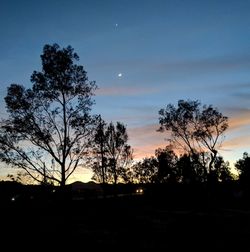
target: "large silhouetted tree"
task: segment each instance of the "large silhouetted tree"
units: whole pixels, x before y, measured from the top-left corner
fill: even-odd
[[[222,142],[224,135],[224,133],[228,126],[228,118],[211,105],[207,106],[206,105],[202,106],[200,102],[196,100],[195,101],[189,100],[185,101],[179,99],[177,108],[171,104],[167,105],[167,107],[159,111],[159,119],[160,127],[159,129],[161,132],[166,131],[170,133],[170,142],[176,146],[181,147],[184,152],[188,153],[194,157],[198,152],[200,156],[203,152],[204,156],[202,163],[207,166],[208,175],[211,174],[214,167],[214,163],[218,153],[218,149]],[[207,153],[210,156],[207,158]]]
[[[92,96],[96,87],[95,82],[88,81],[86,72],[82,66],[75,63],[79,58],[71,46],[61,49],[56,43],[52,45],[45,45],[41,56],[42,64],[42,71],[34,71],[31,77],[32,87],[28,88],[18,84],[13,84],[9,86],[7,95],[5,99],[7,111],[9,115],[8,119],[1,121],[1,132],[0,136],[1,160],[16,167],[22,168],[32,177],[38,181],[50,180],[64,186],[67,180],[77,167],[84,165],[92,129],[93,120],[90,114],[90,111],[93,104]]]
[[[97,127],[94,146],[95,160],[94,164],[93,169],[94,174],[93,179],[103,183],[110,183],[117,184],[119,178],[122,180],[126,180],[126,172],[127,166],[131,164],[133,158],[131,146],[127,144],[128,138],[127,131],[125,125],[118,121],[115,126],[112,122],[107,125],[100,117]]]

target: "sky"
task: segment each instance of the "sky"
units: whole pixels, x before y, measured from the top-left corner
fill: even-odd
[[[158,111],[169,103],[176,104],[181,99],[199,100],[203,104],[212,105],[229,118],[229,126],[220,154],[233,165],[242,155],[244,151],[250,152],[250,17],[250,0],[136,0],[70,0],[39,0],[0,0],[0,117],[6,117],[4,99],[8,87],[12,82],[31,87],[30,78],[33,71],[41,69],[40,57],[44,45],[57,43],[62,47],[71,45],[80,58],[79,64],[83,65],[90,81],[95,81],[99,88],[96,94],[92,113],[101,114],[106,121],[121,121],[127,126],[130,144],[134,150],[135,160],[154,155],[155,148],[167,146],[165,135],[156,131],[159,127],[158,118]],[[88,181],[92,174],[87,170],[76,173],[75,178]],[[1,176],[12,173],[1,164]]]

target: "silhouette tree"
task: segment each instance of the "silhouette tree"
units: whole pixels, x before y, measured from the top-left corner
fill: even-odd
[[[56,44],[51,45],[45,45],[41,56],[42,64],[42,72],[34,71],[31,77],[32,87],[27,89],[21,85],[17,84],[11,84],[8,88],[8,93],[5,99],[7,110],[9,114],[8,119],[1,121],[0,143],[0,147],[2,151],[0,155],[1,160],[16,167],[22,168],[34,179],[41,182],[49,180],[64,186],[67,180],[77,167],[84,165],[86,155],[89,145],[89,140],[92,131],[93,119],[90,113],[93,102],[92,97],[96,88],[95,82],[88,81],[86,72],[82,66],[74,63],[80,59],[71,46],[62,49]]]
[[[97,125],[95,131],[93,144],[94,160],[95,160],[92,166],[93,174],[93,175],[92,179],[103,184],[107,183],[108,180],[107,175],[107,159],[105,155],[107,153],[106,138],[105,132],[106,122],[102,119],[100,115],[99,115],[97,119]]]
[[[224,160],[222,156],[217,156],[215,160],[214,166],[215,168],[214,170],[216,174],[216,180],[218,180],[225,183],[233,180],[233,175],[231,171],[229,162],[225,161]]]
[[[158,148],[155,152],[155,157],[145,158],[143,160],[138,162],[132,166],[132,175],[137,183],[144,183],[142,184],[151,183],[159,183],[174,182],[178,182],[179,178],[178,170],[176,166],[178,158],[173,151],[169,145],[165,149]]]
[[[93,168],[94,175],[93,179],[101,181],[104,183],[108,182],[109,183],[117,184],[118,179],[126,180],[126,170],[129,164],[131,164],[133,158],[131,146],[127,144],[128,138],[126,127],[120,122],[117,122],[115,126],[112,122],[108,125],[107,125],[100,117],[95,136],[94,151],[96,156],[95,161]]]
[[[239,173],[239,181],[242,187],[246,192],[250,193],[250,184],[249,186],[250,178],[250,158],[248,153],[246,152],[243,153],[243,158],[236,161],[235,166],[236,169]]]
[[[177,163],[178,158],[172,149],[172,147],[171,146],[167,146],[164,150],[160,148],[155,151],[155,155],[157,159],[158,165],[157,178],[158,182],[162,182],[160,183],[167,182],[177,182],[179,179],[179,175],[180,177],[179,171],[176,165]]]
[[[192,155],[186,154],[181,155],[177,162],[177,166],[180,174],[180,181],[185,184],[192,184],[197,182],[202,178],[199,176],[200,172],[200,163],[196,163],[196,158],[193,158]]]
[[[203,166],[207,166],[208,175],[211,174],[218,151],[218,149],[222,142],[224,135],[224,133],[228,126],[228,118],[221,113],[211,105],[207,106],[206,105],[202,106],[200,102],[196,100],[195,101],[189,100],[185,101],[179,99],[177,107],[169,103],[166,108],[159,111],[159,120],[160,126],[159,131],[162,132],[166,131],[170,133],[170,143],[181,148],[184,152],[189,154],[194,157],[198,154],[203,154]],[[205,158],[208,154],[210,158]]]
[[[144,184],[151,183],[155,183],[156,181],[158,169],[158,162],[156,158],[155,157],[152,157],[148,158],[144,158],[143,160],[136,163],[132,166],[132,172],[134,179],[135,182]]]

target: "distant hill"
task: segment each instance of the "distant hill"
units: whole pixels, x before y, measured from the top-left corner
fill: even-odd
[[[68,185],[72,188],[73,192],[75,189],[76,191],[79,190],[96,190],[101,191],[102,189],[101,185],[96,183],[92,181],[84,183],[85,182],[77,181],[74,182]]]

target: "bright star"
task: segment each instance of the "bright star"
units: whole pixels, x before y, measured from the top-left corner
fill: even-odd
[[[122,77],[122,73],[119,73],[118,76],[120,79]]]

